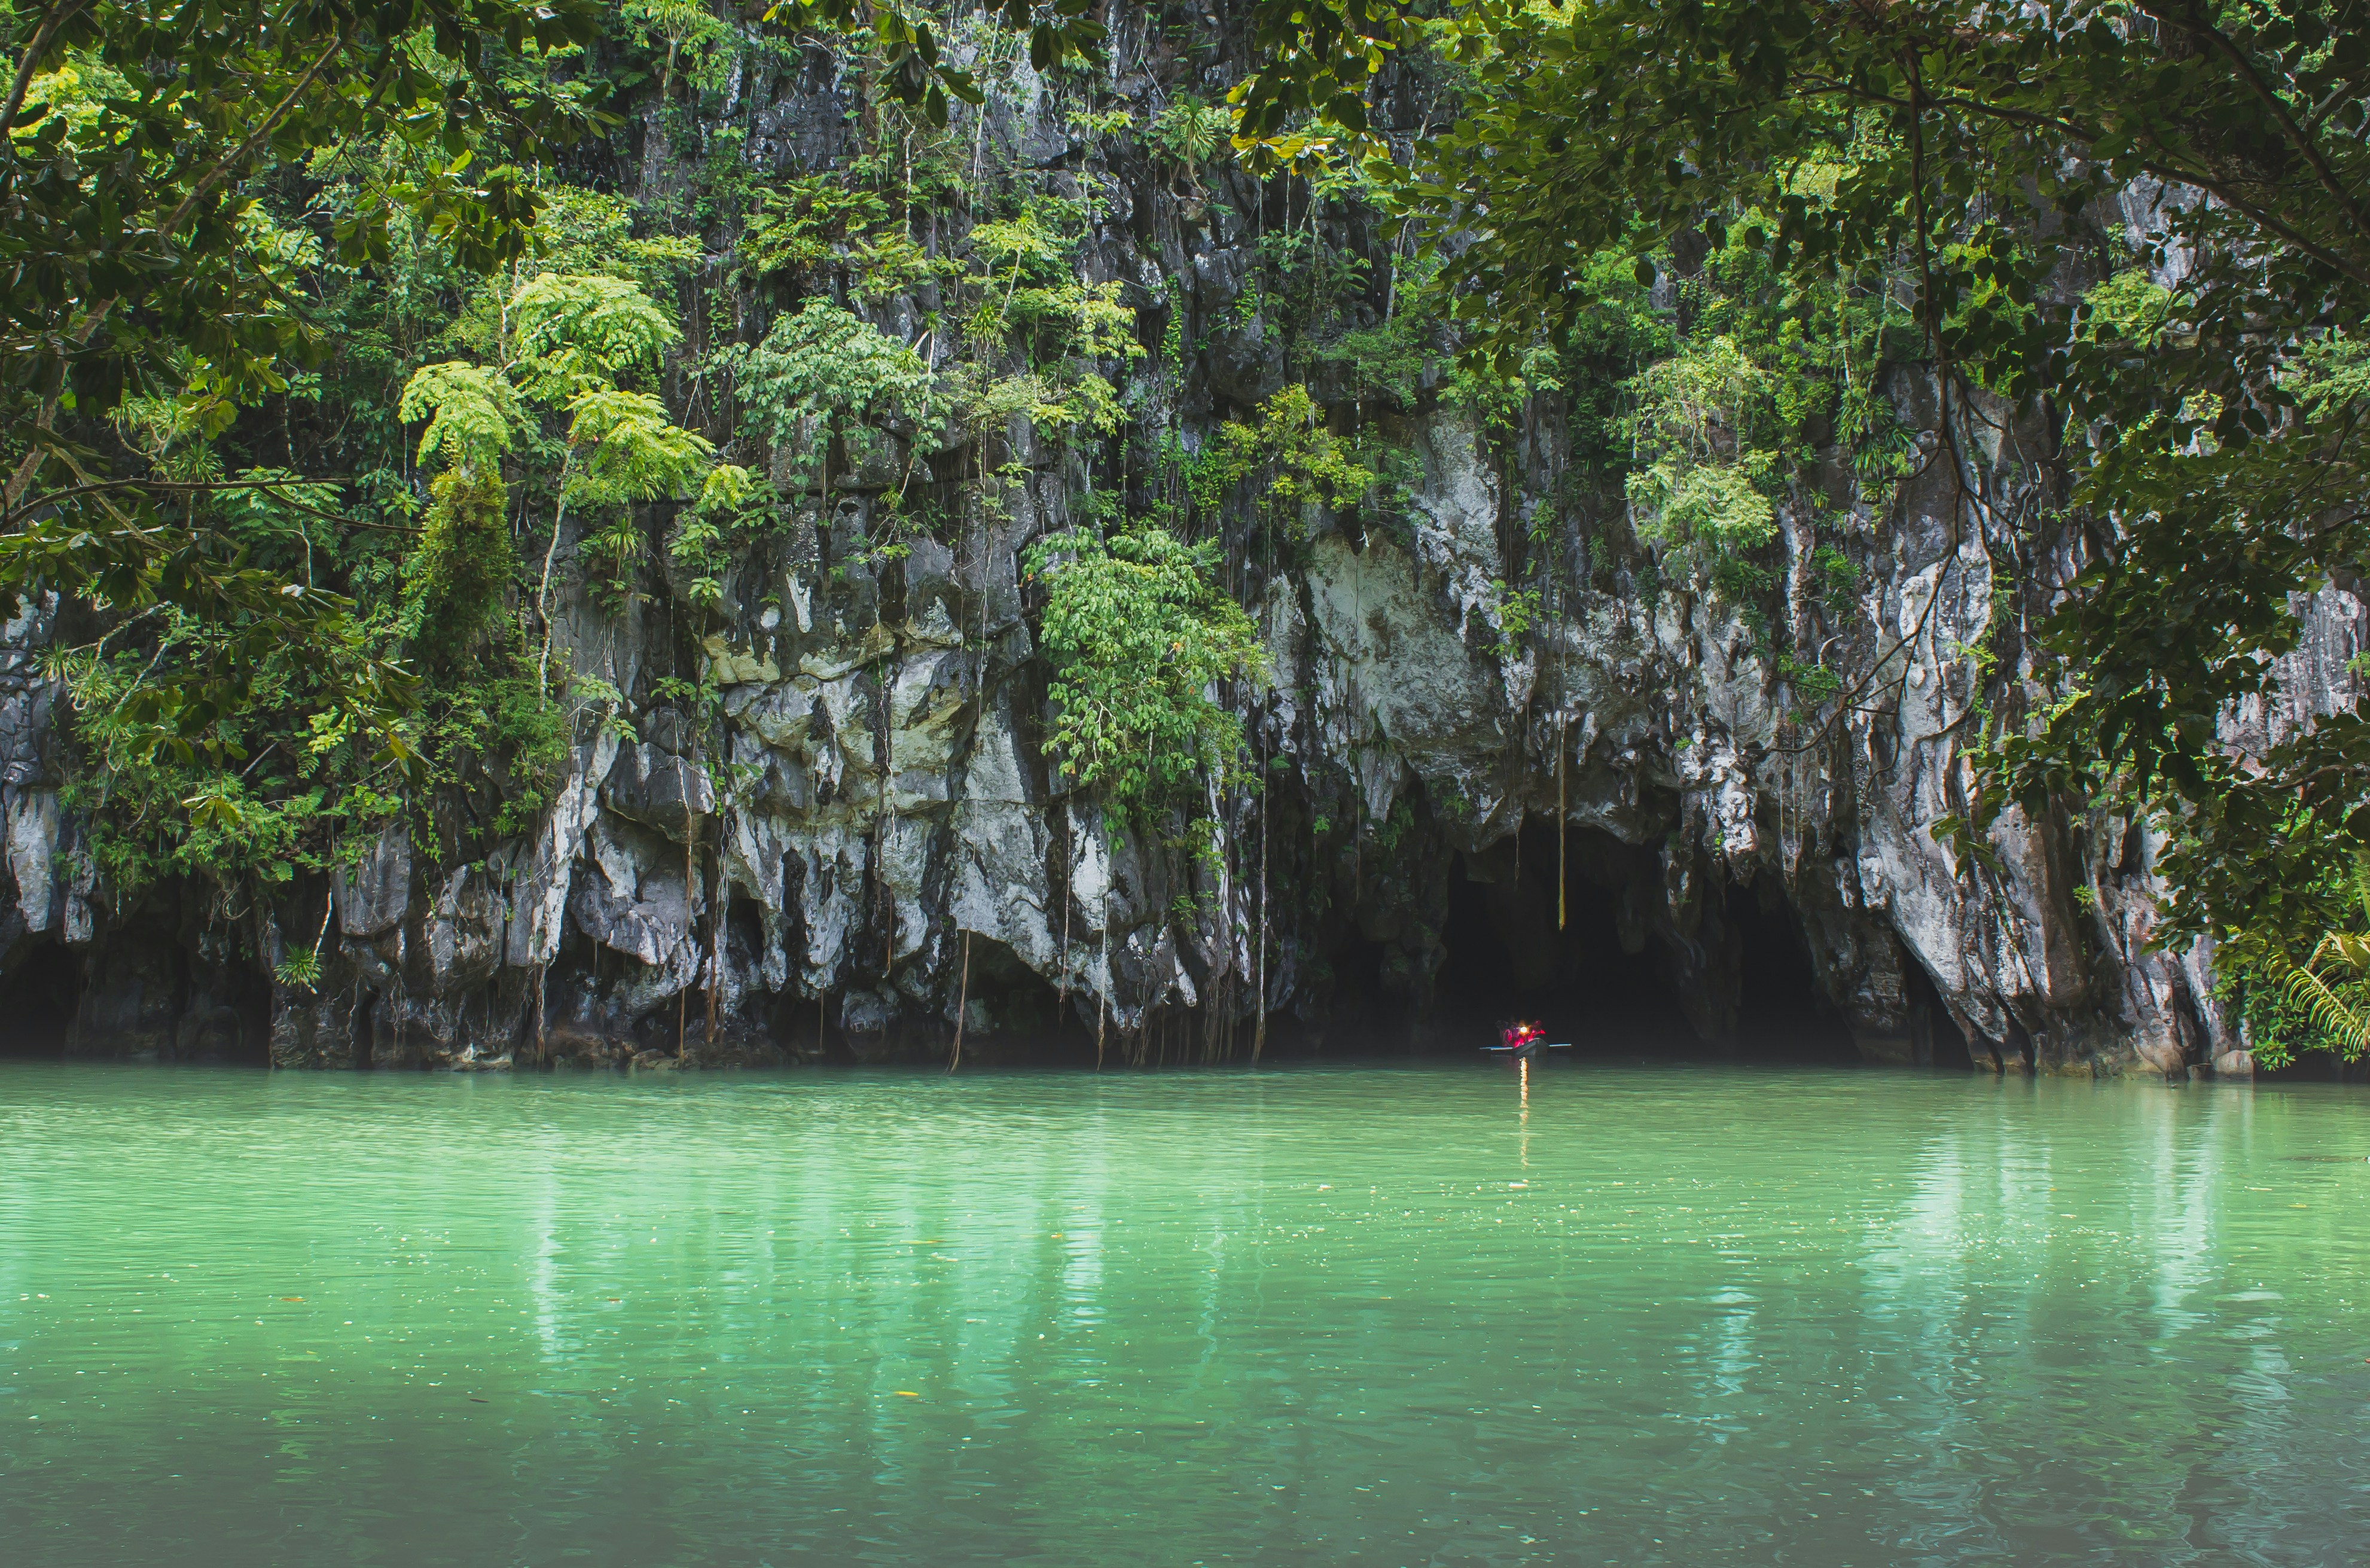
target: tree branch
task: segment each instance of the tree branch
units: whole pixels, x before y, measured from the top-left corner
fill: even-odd
[[[420,535],[420,528],[365,521],[317,509],[282,493],[290,486],[328,483],[339,481],[293,479],[256,479],[200,482],[126,478],[103,481],[90,481],[45,494],[27,502],[18,510],[29,511],[57,505],[78,496],[122,490],[159,490],[184,493],[254,490],[269,493],[290,509],[346,526],[404,535]]]
[[[352,22],[341,21],[328,48],[303,74],[276,106],[260,120],[239,146],[221,159],[184,197],[155,232],[157,241],[165,241],[211,190],[268,138],[328,63],[343,52],[351,40]]]
[[[85,6],[88,0],[70,0],[63,7],[45,14],[26,48],[11,84],[5,102],[0,102],[0,139],[7,136],[22,106],[30,83],[52,40],[62,27]]]
[[[2158,0],[2142,0],[2143,7],[2160,21],[2205,40],[2228,62],[2234,73],[2266,107],[2285,137],[2308,164],[2319,182],[2353,223],[2356,230],[2370,236],[2370,220],[2328,163],[2315,137],[2307,134],[2293,117],[2285,102],[2266,83],[2241,49],[2209,20],[2178,18]]]

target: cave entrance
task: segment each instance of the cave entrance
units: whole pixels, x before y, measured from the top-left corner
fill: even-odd
[[[1445,1048],[1479,1048],[1501,1020],[1520,1016],[1541,1020],[1550,1039],[1590,1054],[1666,1053],[1695,1041],[1664,956],[1647,932],[1641,906],[1624,912],[1625,897],[1635,906],[1641,894],[1659,897],[1660,870],[1653,855],[1595,830],[1574,830],[1568,844],[1564,927],[1558,930],[1556,846],[1552,826],[1535,826],[1476,857],[1458,856],[1452,870],[1443,942],[1446,952],[1436,980],[1433,1037]]]
[[[1665,882],[1659,854],[1594,829],[1572,829],[1565,847],[1565,923],[1557,929],[1557,845],[1553,824],[1536,824],[1477,857],[1459,857],[1451,878],[1431,1037],[1444,1049],[1478,1049],[1501,1019],[1519,1016],[1541,1020],[1551,1041],[1570,1043],[1578,1055],[1680,1056],[1797,1062],[1850,1062],[1858,1059],[1847,1031],[1819,996],[1807,943],[1789,909],[1765,908],[1751,889],[1730,889],[1707,914],[1702,963],[1731,976],[1737,1000],[1734,1029],[1726,1039],[1706,1040],[1691,1020],[1682,986],[1691,984],[1668,936],[1655,932]]]
[[[1738,960],[1739,980],[1735,1047],[1741,1055],[1767,1060],[1812,1063],[1854,1064],[1861,1059],[1847,1024],[1820,993],[1809,945],[1797,915],[1778,898],[1763,898],[1761,889],[1731,886],[1722,908]]]
[[[996,1039],[1017,1053],[1055,1048],[1065,1020],[1062,995],[1057,986],[1034,970],[1007,944],[977,933],[971,934],[967,1033],[971,1040]],[[960,952],[962,936],[954,938]]]
[[[67,1037],[79,1009],[82,988],[82,963],[55,941],[42,941],[23,955],[15,966],[0,975],[0,1058],[59,1059],[64,1055]]]

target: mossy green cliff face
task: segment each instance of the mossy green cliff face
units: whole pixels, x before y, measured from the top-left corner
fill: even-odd
[[[266,875],[132,867],[88,720],[72,726],[40,653],[81,636],[36,613],[6,630],[6,966],[19,1026],[94,1055],[462,1068],[947,1056],[961,1023],[967,1060],[1057,1035],[1078,1059],[1200,1059],[1308,1042],[1398,1045],[1442,1020],[1452,902],[1482,882],[1487,945],[1519,986],[1555,980],[1556,865],[1707,1042],[1734,1039],[1757,941],[1799,946],[1822,1009],[1865,1056],[2083,1070],[2251,1070],[2202,952],[2150,952],[2154,843],[2146,825],[2077,814],[2002,821],[1993,863],[1962,874],[1928,830],[1962,809],[1968,732],[2020,688],[2023,627],[2088,547],[2052,518],[2061,479],[2045,422],[1976,398],[1957,433],[1965,472],[1935,463],[1933,385],[1874,304],[1763,299],[1739,253],[1682,244],[1651,283],[1608,271],[1600,335],[1493,382],[1455,369],[1453,327],[1400,233],[1346,174],[1256,179],[1228,154],[1214,109],[1231,75],[1225,23],[1173,29],[1128,12],[1094,72],[1043,78],[978,34],[990,102],[936,133],[867,98],[860,63],[695,39],[581,179],[613,194],[559,205],[566,264],[460,300],[442,335],[388,351],[387,403],[406,386],[398,482],[427,526],[403,568],[415,656],[454,692],[502,648],[514,674],[438,720],[502,760],[414,787]],[[2267,727],[2351,702],[2362,604],[2328,590]],[[1147,557],[1118,551],[1105,616],[1047,617],[1088,581],[1081,538],[1158,536],[1205,590],[1127,601]],[[1160,617],[1150,665],[1086,666],[1134,615]],[[1453,86],[1411,71],[1395,102],[1403,139]],[[1082,728],[1091,693],[1128,710]]]

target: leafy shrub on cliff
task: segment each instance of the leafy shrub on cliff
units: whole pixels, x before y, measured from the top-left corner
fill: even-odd
[[[1379,477],[1350,443],[1328,427],[1324,414],[1305,385],[1285,386],[1260,407],[1256,422],[1228,421],[1219,428],[1214,444],[1189,472],[1189,489],[1204,512],[1214,512],[1229,490],[1246,478],[1254,481],[1254,502],[1262,521],[1291,543],[1305,540],[1318,512],[1354,505],[1375,489]]]
[[[405,589],[400,625],[408,647],[432,665],[451,665],[472,652],[501,619],[518,561],[504,508],[506,490],[498,474],[484,467],[454,467],[436,477],[420,542],[404,565]]]
[[[853,465],[862,463],[881,439],[882,426],[893,421],[926,430],[933,413],[933,379],[926,364],[914,350],[829,300],[813,299],[796,313],[779,317],[757,345],[724,351],[718,363],[732,373],[745,409],[743,424],[752,433],[787,450],[791,472],[828,487],[827,467],[834,440]]]
[[[1149,527],[1109,537],[1077,530],[1041,540],[1025,554],[1026,570],[1047,589],[1040,639],[1053,669],[1048,689],[1056,713],[1050,744],[1069,779],[1099,791],[1114,814],[1141,816],[1168,802],[1184,785],[1204,772],[1225,776],[1237,767],[1243,745],[1242,721],[1216,699],[1220,682],[1265,680],[1267,659],[1248,616],[1216,587],[1215,541],[1186,544],[1161,528]]]
[[[1199,190],[1202,167],[1214,156],[1233,132],[1233,115],[1225,109],[1188,93],[1175,98],[1152,119],[1144,137],[1155,150],[1182,169],[1191,187]]]
[[[525,395],[547,405],[561,406],[579,396],[627,384],[639,373],[656,368],[666,350],[681,339],[681,330],[653,299],[632,281],[601,274],[568,275],[542,272],[516,291],[509,305],[511,340],[500,351]]]
[[[1755,442],[1766,439],[1774,421],[1770,375],[1726,335],[1685,342],[1674,356],[1648,367],[1634,382],[1639,405],[1628,425],[1635,449],[1646,466],[1628,478],[1627,488],[1638,536],[1697,568],[1759,548],[1775,536],[1774,508],[1765,490],[1778,474],[1778,454]]]

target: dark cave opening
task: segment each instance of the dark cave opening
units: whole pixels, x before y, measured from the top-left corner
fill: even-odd
[[[1914,1061],[1937,1066],[1972,1069],[1974,1064],[1969,1041],[1944,1004],[1938,987],[1921,962],[1904,949],[1902,959],[1905,995],[1908,1002]]]
[[[1388,944],[1366,939],[1354,926],[1325,956],[1327,991],[1325,1014],[1329,1036],[1353,1041],[1380,1038],[1395,1020],[1404,1022],[1405,1006],[1386,988],[1385,976],[1393,954]]]
[[[1560,930],[1551,829],[1542,847],[1536,835],[1525,834],[1518,858],[1511,842],[1478,857],[1458,857],[1451,872],[1443,937],[1445,957],[1436,979],[1433,1034],[1445,1045],[1486,1043],[1499,1020],[1517,1016],[1539,1020],[1551,1040],[1589,1053],[1631,1053],[1695,1040],[1664,963],[1638,920],[1628,920],[1634,951],[1624,951],[1623,885],[1614,878],[1591,878],[1578,866],[1568,870]],[[1628,847],[1606,838],[1611,853],[1592,843],[1592,858],[1618,859]]]
[[[1808,942],[1796,915],[1779,899],[1763,897],[1764,890],[1730,886],[1722,909],[1739,952],[1739,981],[1736,1043],[1740,1054],[1767,1059],[1803,1062],[1857,1063],[1860,1058],[1847,1027],[1820,994]]]
[[[1008,1037],[1018,1046],[1032,1041],[1054,1043],[1065,1020],[1062,996],[1056,986],[1034,971],[1003,942],[972,932],[969,937],[968,1037]]]
[[[1535,824],[1478,857],[1459,857],[1452,872],[1430,1038],[1442,1048],[1479,1047],[1501,1020],[1516,1016],[1539,1020],[1551,1041],[1571,1043],[1575,1055],[1700,1055],[1775,1061],[1846,1063],[1858,1060],[1847,1032],[1819,997],[1808,947],[1789,910],[1765,907],[1751,889],[1730,889],[1706,916],[1700,935],[1708,966],[1733,962],[1737,998],[1734,1031],[1727,1038],[1706,1040],[1691,1020],[1682,986],[1690,983],[1674,939],[1654,929],[1664,886],[1660,856],[1594,829],[1573,829],[1563,847],[1562,908],[1559,911],[1558,846],[1553,824]]]
[[[81,1002],[83,964],[60,944],[46,941],[24,955],[14,968],[0,975],[0,1057],[25,1059],[57,1059],[64,1055],[67,1037]]]

